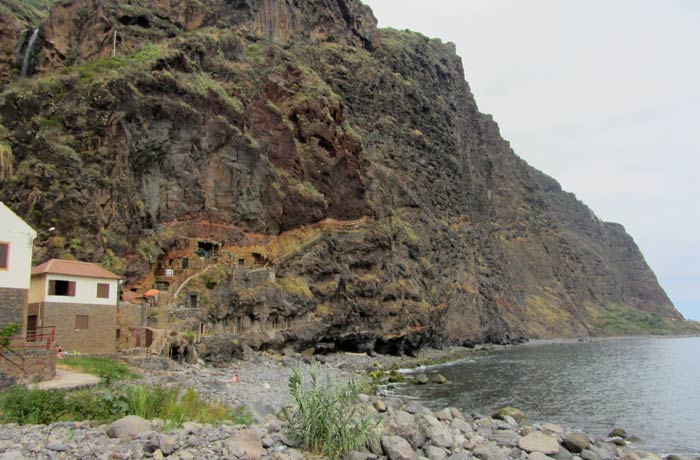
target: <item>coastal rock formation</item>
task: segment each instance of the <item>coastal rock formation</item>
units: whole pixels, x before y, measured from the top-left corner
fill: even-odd
[[[201,325],[238,335],[258,347],[285,347],[408,353],[425,344],[492,342],[509,343],[528,337],[570,336],[633,332],[635,327],[666,327],[681,319],[632,240],[620,225],[601,222],[586,205],[515,155],[491,117],[479,112],[454,46],[412,32],[378,28],[370,10],[358,1],[198,0],[154,1],[76,0],[58,2],[41,24],[34,76],[13,81],[21,69],[1,62],[4,87],[0,100],[0,140],[11,147],[13,174],[2,182],[1,198],[37,228],[57,227],[55,233],[38,241],[36,258],[71,257],[96,261],[126,276],[126,289],[138,291],[161,283],[171,319],[192,330]],[[2,42],[26,40],[28,25],[3,30]],[[1,21],[21,21],[3,10]],[[157,274],[172,266],[169,280]]]

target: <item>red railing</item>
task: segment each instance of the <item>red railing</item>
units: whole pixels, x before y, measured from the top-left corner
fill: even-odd
[[[45,326],[28,330],[27,336],[19,337],[13,337],[11,342],[8,348],[13,349],[44,349],[49,350],[55,339],[55,326]]]

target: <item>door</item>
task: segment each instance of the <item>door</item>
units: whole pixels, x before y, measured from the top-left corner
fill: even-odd
[[[37,315],[29,315],[27,318],[27,342],[33,342],[36,340],[35,335],[36,337],[38,323],[38,319]]]

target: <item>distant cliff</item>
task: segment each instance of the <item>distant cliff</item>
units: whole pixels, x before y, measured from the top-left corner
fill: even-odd
[[[161,1],[66,0],[57,2],[41,25],[30,78],[17,78],[29,44],[30,22],[0,8],[0,22],[15,24],[12,34],[3,29],[2,45],[17,55],[0,63],[2,136],[12,153],[12,174],[4,180],[0,197],[38,228],[56,226],[56,234],[39,241],[38,259],[67,255],[99,262],[126,275],[128,288],[141,289],[153,283],[155,264],[187,254],[188,240],[205,240],[220,245],[218,277],[202,288],[207,311],[202,317],[213,326],[244,317],[245,323],[278,325],[257,339],[260,346],[326,344],[330,347],[405,352],[427,343],[507,342],[526,337],[595,335],[614,332],[613,321],[658,321],[663,326],[681,318],[634,243],[621,226],[600,221],[591,210],[549,178],[516,156],[490,116],[480,114],[453,46],[412,32],[377,28],[371,10],[356,0],[185,0]],[[236,260],[242,253],[255,258],[256,266],[274,270],[274,278],[245,288],[234,281]]]

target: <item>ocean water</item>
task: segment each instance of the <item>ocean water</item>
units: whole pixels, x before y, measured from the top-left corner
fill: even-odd
[[[532,422],[554,422],[570,428],[576,428],[596,437],[605,437],[613,427],[619,426],[643,440],[634,447],[662,454],[673,453],[694,456],[700,456],[700,337],[687,338],[640,338],[514,347],[485,353],[456,363],[425,369],[426,374],[441,373],[451,381],[445,385],[430,384],[425,386],[403,384],[389,390],[396,394],[421,400],[431,408],[454,406],[468,413],[490,414],[499,407],[509,405],[521,408]]]

